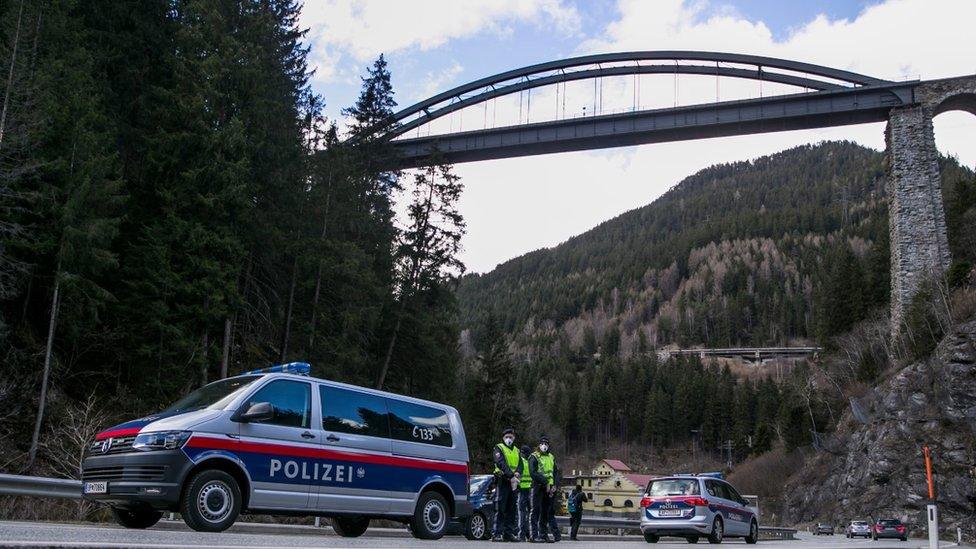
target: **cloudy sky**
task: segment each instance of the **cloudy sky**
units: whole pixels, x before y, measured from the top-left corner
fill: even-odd
[[[712,50],[773,56],[841,68],[889,80],[927,79],[976,73],[976,47],[971,26],[976,17],[976,0],[834,0],[794,2],[765,0],[306,0],[302,22],[309,30],[310,59],[317,72],[312,85],[325,99],[329,116],[341,121],[340,110],[355,100],[364,69],[382,52],[388,59],[399,104],[405,106],[451,87],[513,68],[582,54],[638,50]],[[836,139],[851,140],[883,150],[883,123],[857,126],[723,138],[462,164],[455,169],[467,187],[460,206],[469,226],[463,257],[469,271],[486,272],[503,261],[538,248],[553,246],[616,215],[651,202],[684,177],[712,164],[758,157],[800,144]],[[756,82],[693,76],[649,75],[603,79],[598,112],[688,104],[796,91],[769,85],[759,91]],[[531,99],[515,96],[461,112],[420,131],[433,133],[518,122],[519,116],[536,121],[563,114],[554,88],[534,91]],[[952,112],[935,118],[938,149],[972,167],[976,162],[976,116]],[[593,111],[594,91],[591,81],[567,87],[566,117]]]

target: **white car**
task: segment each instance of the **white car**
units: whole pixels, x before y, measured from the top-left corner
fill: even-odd
[[[867,521],[855,520],[851,520],[844,530],[847,538],[863,537],[867,538],[871,538],[871,529],[869,524]]]

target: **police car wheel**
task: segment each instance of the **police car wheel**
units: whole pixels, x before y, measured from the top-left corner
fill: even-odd
[[[365,533],[370,523],[370,519],[365,517],[334,517],[332,521],[333,528],[337,534],[343,537],[358,537]]]
[[[430,540],[439,539],[444,535],[450,516],[447,504],[443,497],[435,492],[425,492],[419,498],[415,512],[410,521],[411,531],[416,538]]]
[[[154,526],[160,519],[163,513],[150,508],[142,508],[129,510],[112,507],[111,511],[117,523],[125,528],[138,529],[145,529]]]
[[[188,484],[181,503],[181,514],[186,524],[195,531],[219,532],[228,529],[235,521],[241,509],[241,493],[235,479],[226,472],[218,470],[205,470],[194,475]]]
[[[724,526],[723,522],[720,518],[716,517],[713,522],[712,529],[711,533],[708,535],[708,539],[709,543],[714,544],[718,544],[722,543],[724,535]]]
[[[745,542],[748,544],[756,544],[758,541],[758,526],[755,520],[750,523],[750,527],[749,534],[745,538]]]
[[[475,512],[465,521],[464,536],[469,540],[480,540],[485,538],[488,529],[487,525],[487,521],[484,515],[479,512]]]
[[[645,533],[644,538],[647,543],[658,543],[659,539],[660,539],[658,535],[656,534],[649,533]]]
[[[691,536],[687,538],[686,538],[688,543],[695,544],[697,544],[699,540],[699,536]]]

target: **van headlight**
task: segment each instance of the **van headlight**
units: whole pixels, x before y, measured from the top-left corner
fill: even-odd
[[[138,434],[131,445],[134,450],[146,451],[172,449],[180,448],[188,439],[191,435],[191,431],[162,431],[148,433]]]

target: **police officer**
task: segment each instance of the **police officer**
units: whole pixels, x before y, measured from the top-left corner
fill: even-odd
[[[526,541],[532,537],[530,528],[531,520],[530,513],[532,480],[529,469],[529,460],[532,450],[528,445],[522,445],[521,450],[522,464],[520,480],[518,492],[518,537],[519,541]]]
[[[532,490],[532,507],[531,511],[532,531],[532,542],[545,542],[549,543],[560,541],[561,535],[555,520],[555,514],[554,503],[557,490],[556,480],[558,476],[558,470],[556,466],[554,457],[549,450],[549,439],[543,435],[540,440],[538,450],[529,457],[529,468],[533,483]],[[552,531],[553,539],[548,536],[548,531]]]
[[[517,541],[516,532],[516,516],[518,487],[520,482],[520,472],[523,468],[521,455],[518,448],[514,447],[515,437],[514,428],[505,428],[502,435],[502,442],[495,445],[493,452],[494,474],[496,478],[495,499],[495,514],[492,542],[511,541]]]

